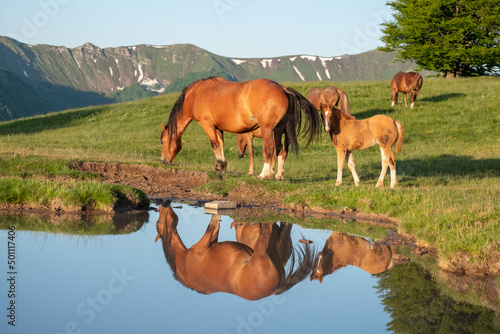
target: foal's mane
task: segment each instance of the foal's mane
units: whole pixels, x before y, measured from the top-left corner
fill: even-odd
[[[186,93],[188,92],[190,88],[197,85],[202,82],[210,80],[215,82],[222,78],[215,76],[210,76],[210,77],[203,79],[198,80],[183,88],[181,94],[173,106],[167,122],[166,128],[168,131],[169,137],[168,139],[170,143],[173,137],[177,135],[177,119],[182,112],[183,108],[183,105]]]
[[[336,120],[340,121],[340,119],[344,119],[346,121],[354,120],[355,118],[354,116],[350,116],[346,114],[341,110],[335,107],[334,107],[331,109]]]

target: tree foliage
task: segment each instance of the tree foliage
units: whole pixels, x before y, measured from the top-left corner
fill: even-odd
[[[386,44],[379,49],[385,51],[399,51],[398,58],[402,60],[410,59],[416,61],[420,68],[440,72],[444,75],[452,74],[455,76],[500,75],[500,50],[498,44],[500,40],[500,0],[394,0],[386,3],[394,10],[394,20],[382,23],[384,36],[380,39]]]

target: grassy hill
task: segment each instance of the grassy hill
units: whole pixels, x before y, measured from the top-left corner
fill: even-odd
[[[287,159],[285,181],[260,181],[252,176],[247,176],[248,159],[237,159],[236,138],[231,134],[225,134],[228,169],[223,180],[214,181],[203,187],[205,191],[225,193],[242,185],[286,194],[286,203],[304,203],[310,206],[341,209],[346,206],[358,211],[385,214],[399,219],[401,232],[416,236],[420,243],[435,245],[439,250],[440,268],[452,268],[463,260],[488,266],[493,259],[498,259],[500,248],[500,136],[500,78],[445,79],[426,79],[414,109],[405,108],[401,103],[394,108],[390,107],[390,87],[387,81],[363,82],[325,82],[288,84],[305,95],[312,86],[337,85],[348,93],[353,115],[362,119],[378,114],[385,114],[402,122],[405,129],[405,140],[402,153],[396,156],[399,188],[390,190],[386,176],[386,188],[376,189],[375,184],[380,171],[380,152],[378,148],[354,152],[356,168],[363,184],[355,188],[349,170],[345,169],[343,186],[335,187],[336,167],[336,155],[334,149],[326,134],[306,150],[302,149],[299,158],[292,155]],[[161,147],[159,142],[160,122],[165,122],[178,94],[171,94],[133,102],[71,110],[31,118],[0,123],[0,152],[3,161],[13,153],[23,156],[36,156],[48,159],[107,161],[159,164]],[[215,163],[211,147],[206,135],[198,124],[192,123],[183,136],[183,149],[175,159],[172,168],[213,171]],[[256,172],[262,167],[262,157],[258,153],[255,158]],[[256,152],[260,152],[262,147],[260,140],[255,140]]]

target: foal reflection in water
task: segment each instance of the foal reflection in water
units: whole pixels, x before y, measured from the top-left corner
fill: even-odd
[[[314,261],[314,253],[308,245],[303,245],[298,256],[294,250],[290,235],[292,225],[284,223],[278,225],[277,223],[243,224],[234,222],[231,226],[235,228],[237,241],[218,241],[218,235],[220,227],[220,215],[213,215],[205,233],[199,241],[188,249],[183,243],[177,231],[178,217],[170,206],[159,206],[160,213],[157,228],[158,233],[155,242],[161,237],[166,259],[171,268],[176,279],[185,286],[203,294],[210,294],[216,292],[224,292],[234,294],[249,300],[257,300],[273,294],[280,294],[289,289],[307,277],[311,271]],[[287,274],[285,270],[285,265],[290,260],[291,264]],[[294,268],[298,259],[297,269]]]
[[[343,267],[350,265],[358,267],[371,274],[377,274],[393,268],[395,264],[404,263],[409,261],[408,257],[396,253],[396,246],[390,246],[379,244],[374,244],[363,238],[341,233],[334,231],[327,240],[323,249],[317,256],[314,268],[309,280],[317,279],[322,282],[324,277]]]

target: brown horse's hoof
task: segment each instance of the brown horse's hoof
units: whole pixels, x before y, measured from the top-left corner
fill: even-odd
[[[216,163],[215,170],[218,171],[225,171],[227,166],[227,162],[219,160],[217,160]]]

